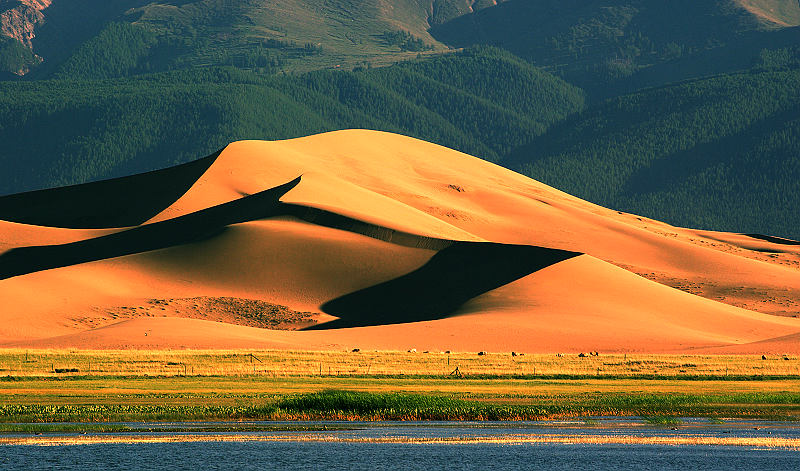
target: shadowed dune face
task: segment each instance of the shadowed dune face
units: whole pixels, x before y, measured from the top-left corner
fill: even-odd
[[[0,197],[0,220],[33,225],[68,228],[108,228],[140,225],[170,205],[189,189],[214,162],[222,150],[210,156],[185,164],[156,171],[125,177],[77,185],[28,192]]]
[[[773,351],[799,351],[800,305],[800,249],[787,240],[684,229],[599,207],[487,162],[429,143],[388,133],[353,130],[276,142],[246,141],[231,144],[218,155],[172,169],[66,189],[0,197],[0,217],[17,221],[0,223],[0,345],[105,348],[241,348],[334,349],[347,348],[404,349],[409,348],[538,351],[584,350],[673,352],[688,351],[750,351],[758,345]],[[225,300],[225,306],[247,306],[249,316],[219,310],[220,303],[205,300]],[[255,327],[277,325],[292,331],[309,326],[309,318],[318,323],[310,330],[287,332]]]
[[[772,236],[760,234],[744,234],[747,236],[756,239],[762,240],[776,244],[789,245],[800,245],[800,241],[798,241]]]
[[[191,242],[214,235],[230,225],[278,215],[280,197],[300,182],[300,177],[283,185],[234,201],[166,221],[140,226],[120,232],[99,237],[61,245],[15,248],[0,255],[0,279],[8,278],[38,271],[152,251]]]
[[[428,263],[411,273],[384,283],[361,290],[330,301],[321,306],[323,311],[340,319],[310,329],[322,329],[403,323],[444,318],[451,314],[469,300],[521,278],[541,269],[579,255],[579,253],[540,247],[476,242],[456,242],[451,246],[436,253]]]

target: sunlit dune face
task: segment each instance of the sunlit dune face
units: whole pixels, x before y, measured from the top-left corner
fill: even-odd
[[[433,144],[389,133],[353,129],[278,142],[246,141],[233,143],[217,154],[184,166],[122,179],[0,198],[0,318],[0,345],[99,348],[235,348],[338,349],[342,348],[407,349],[523,351],[595,350],[653,352],[717,351],[722,352],[800,352],[800,244],[767,236],[689,230],[591,204],[488,162]]]

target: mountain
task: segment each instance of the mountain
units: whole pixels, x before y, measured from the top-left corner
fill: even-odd
[[[492,8],[461,16],[432,28],[431,33],[437,39],[452,46],[463,47],[475,44],[489,44],[506,49],[536,64],[558,72],[569,81],[604,96],[611,90],[618,92],[615,83],[663,64],[671,64],[666,69],[674,69],[653,86],[675,80],[675,69],[684,69],[683,62],[698,56],[705,56],[705,62],[714,64],[718,72],[729,72],[741,66],[741,60],[752,61],[756,55],[737,47],[739,56],[731,57],[724,53],[727,48],[744,43],[761,48],[785,47],[797,44],[798,33],[787,38],[778,34],[781,27],[800,25],[800,6],[796,0],[751,1],[739,0],[681,0],[666,2],[647,0],[512,0]]]
[[[33,53],[31,41],[34,36],[35,26],[42,21],[44,16],[40,11],[49,5],[49,0],[1,0],[0,5],[0,79],[8,78],[10,74],[21,76],[29,72],[30,68],[39,64],[41,59]]]
[[[583,107],[584,96],[581,90],[504,52],[491,49],[478,49],[394,66],[350,71],[320,71],[294,76],[271,76],[228,68],[208,68],[109,80],[61,80],[0,83],[0,163],[8,170],[0,175],[0,194],[82,182],[160,168],[193,159],[197,155],[208,154],[237,139],[278,139],[343,128],[370,128],[398,132],[435,141],[494,161],[548,127]],[[502,84],[495,81],[496,73],[504,74]]]
[[[722,75],[651,89],[611,99],[590,107],[553,127],[546,133],[514,151],[504,164],[537,179],[594,202],[622,210],[658,217],[673,224],[749,232],[767,231],[789,237],[800,237],[800,218],[795,210],[800,203],[797,181],[800,177],[800,48],[765,56],[765,65],[740,73]]]
[[[291,70],[308,70],[361,63],[390,63],[423,51],[445,49],[428,32],[429,27],[497,3],[484,0],[404,0],[388,2],[383,0],[352,1],[298,0],[191,0],[168,1],[133,0],[84,0],[77,2],[58,0],[4,0],[0,5],[1,35],[15,40],[40,59],[28,61],[27,67],[39,66],[35,76],[42,78],[57,72],[62,63],[77,55],[70,67],[83,63],[87,56],[113,61],[129,61],[133,58],[138,69],[149,71],[224,64],[237,61],[282,60]],[[29,71],[10,68],[21,75]],[[146,44],[140,44],[140,37],[147,37]]]
[[[391,63],[424,51],[443,51],[448,46],[492,45],[502,47],[537,64],[552,67],[583,87],[601,75],[608,81],[660,63],[722,47],[750,32],[773,31],[780,27],[800,25],[800,6],[796,0],[712,0],[705,2],[683,0],[667,4],[650,0],[406,0],[395,1],[311,0],[191,0],[169,1],[132,0],[67,2],[63,0],[4,0],[0,9],[0,35],[13,39],[30,50],[24,71],[6,63],[5,70],[21,74],[32,68],[38,78],[51,75],[75,54],[79,65],[89,55],[112,61],[136,59],[136,67],[125,73],[225,64],[232,62],[280,62],[284,70],[306,71],[328,67]],[[146,46],[139,43],[138,36],[147,36]],[[769,34],[755,42],[770,41]]]
[[[232,143],[219,153],[180,167],[100,182],[0,197],[0,346],[91,348],[156,348],[399,349],[525,351],[599,351],[751,353],[795,352],[799,351],[800,245],[791,240],[689,230],[597,206],[490,163],[437,145],[389,133],[352,130],[277,142],[245,141]]]

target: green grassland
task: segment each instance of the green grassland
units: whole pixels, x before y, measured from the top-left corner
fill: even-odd
[[[323,352],[301,351],[204,351],[200,350],[152,351],[32,350],[0,349],[0,375],[12,378],[38,378],[42,380],[90,376],[111,377],[230,376],[255,375],[273,377],[337,377],[438,378],[448,376],[458,367],[460,374],[467,378],[547,378],[570,377],[594,378],[699,379],[759,379],[763,377],[792,377],[800,375],[800,359],[794,356],[770,356],[763,360],[758,356],[731,356],[602,354],[581,357],[576,354],[527,354],[459,352],[448,353],[440,352],[334,351]],[[57,372],[58,369],[77,370],[64,373]]]
[[[757,358],[740,356],[606,355],[579,357],[575,355],[527,355],[425,352],[131,351],[41,351],[7,350],[0,352],[0,364],[6,376],[0,376],[0,422],[9,423],[157,421],[180,420],[515,420],[620,415],[647,417],[663,423],[685,416],[762,418],[794,420],[800,417],[800,360],[790,357]]]

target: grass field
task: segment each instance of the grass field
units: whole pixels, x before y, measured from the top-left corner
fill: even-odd
[[[800,362],[794,357],[698,356],[640,355],[559,356],[461,353],[385,352],[176,351],[43,351],[5,350],[0,351],[0,424],[0,432],[20,429],[14,423],[221,420],[512,420],[619,415],[645,417],[651,424],[677,424],[681,417],[743,417],[800,420]]]
[[[157,351],[29,350],[0,349],[0,376],[44,377],[93,376],[226,376],[248,375],[282,377],[380,376],[448,376],[458,368],[458,373],[466,377],[541,377],[556,376],[692,378],[697,377],[703,379],[717,378],[775,376],[800,377],[800,359],[795,356],[771,356],[764,360],[759,356],[599,354],[583,357],[573,354],[517,354],[465,352],[327,351],[323,352],[301,351],[200,351],[191,350]]]

